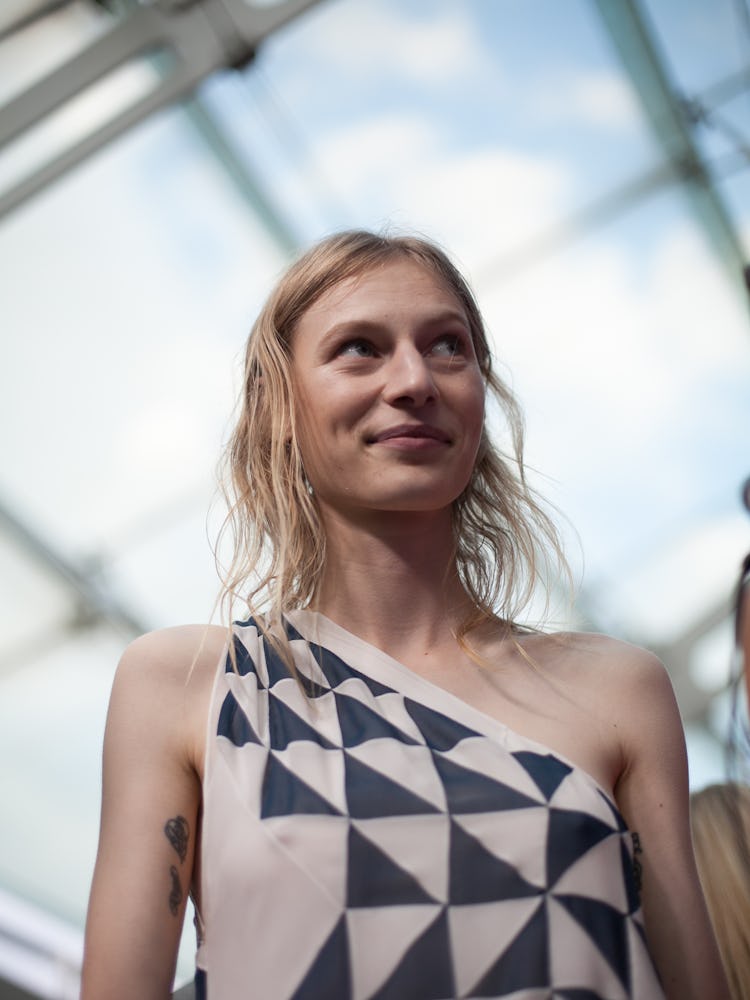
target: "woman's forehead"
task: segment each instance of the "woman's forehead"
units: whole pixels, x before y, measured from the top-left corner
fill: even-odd
[[[454,312],[468,324],[468,317],[459,296],[444,277],[426,263],[405,256],[392,258],[345,277],[321,294],[301,315],[298,326],[307,328],[318,326],[320,322],[373,321],[397,314],[429,317],[430,313]]]

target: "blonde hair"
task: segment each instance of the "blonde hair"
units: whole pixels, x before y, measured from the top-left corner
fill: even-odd
[[[467,316],[476,353],[487,390],[497,401],[510,429],[512,456],[503,455],[490,441],[485,426],[471,480],[453,506],[454,545],[457,570],[474,608],[457,630],[462,645],[468,632],[487,619],[505,622],[509,629],[533,595],[538,578],[545,584],[549,558],[570,578],[556,528],[527,482],[523,462],[523,420],[515,396],[493,371],[491,354],[481,314],[469,286],[441,248],[421,237],[379,235],[364,231],[344,231],[320,241],[296,261],[279,280],[257,318],[247,342],[240,412],[224,455],[224,481],[229,510],[220,538],[230,533],[233,553],[229,565],[222,572],[222,601],[230,619],[237,600],[246,605],[253,616],[264,617],[271,630],[288,610],[307,606],[314,600],[326,559],[325,538],[316,501],[305,478],[297,434],[297,417],[291,379],[291,348],[294,331],[302,315],[330,288],[380,265],[402,258],[418,262],[435,273],[458,299]]]
[[[729,782],[709,786],[691,796],[691,826],[698,870],[728,979],[733,1000],[747,1000],[750,993],[750,788],[738,783]]]

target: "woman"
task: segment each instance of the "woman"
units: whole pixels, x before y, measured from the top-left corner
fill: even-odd
[[[555,550],[555,532],[522,477],[520,424],[514,399],[493,373],[481,317],[466,283],[441,251],[425,241],[352,232],[326,239],[290,269],[272,294],[249,337],[242,411],[230,445],[236,558],[227,577],[228,598],[246,600],[254,617],[235,628],[228,655],[224,628],[187,627],[157,632],[133,642],[118,667],[106,729],[101,839],[90,903],[82,997],[167,997],[188,889],[194,896],[200,929],[196,990],[214,1000],[501,997],[663,997],[704,1000],[727,996],[691,853],[684,741],[669,679],[651,654],[598,635],[546,635],[515,624],[539,571],[541,538]],[[490,443],[485,430],[485,394],[497,398],[512,430],[520,475]]]
[[[743,1000],[750,996],[750,787],[728,782],[707,786],[691,796],[691,825],[699,873],[731,989],[732,1000]]]

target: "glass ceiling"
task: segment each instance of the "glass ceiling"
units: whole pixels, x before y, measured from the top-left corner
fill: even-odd
[[[101,735],[112,673],[122,648],[135,631],[210,617],[217,586],[209,542],[218,515],[213,505],[215,460],[229,425],[243,340],[266,290],[293,250],[338,227],[415,228],[445,243],[473,281],[501,367],[526,405],[527,453],[539,487],[562,511],[582,590],[572,621],[649,645],[667,662],[687,725],[693,785],[723,776],[715,728],[729,661],[728,597],[750,534],[739,500],[739,486],[750,472],[750,334],[748,300],[671,165],[595,0],[323,0],[268,37],[246,69],[210,74],[188,102],[155,113],[0,219],[2,467],[0,471],[0,788],[0,973],[40,996],[75,996],[76,951],[84,916],[98,828]],[[694,141],[740,248],[750,257],[750,17],[739,0],[643,0],[637,5],[675,96],[692,103]],[[0,101],[6,101],[134,12],[136,4],[42,3],[9,3],[0,14]],[[68,137],[82,134],[165,72],[163,63],[143,62],[25,148],[0,149],[0,192]],[[67,955],[57,976],[42,966],[44,949]],[[190,944],[186,944],[180,975],[190,970]]]

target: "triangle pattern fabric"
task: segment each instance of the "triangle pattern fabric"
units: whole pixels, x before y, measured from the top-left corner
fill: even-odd
[[[575,896],[556,896],[556,901],[562,904],[587,933],[590,939],[595,942],[602,955],[617,975],[627,994],[630,989],[630,967],[627,927],[618,911],[605,903],[587,898]]]
[[[391,817],[352,821],[352,825],[369,841],[413,876],[418,881],[429,897],[445,904],[448,900],[448,862],[437,864],[425,851],[425,844],[439,844],[438,851],[441,857],[448,858],[451,819],[446,815],[424,815],[411,818],[408,823],[394,822]]]
[[[304,690],[305,696],[310,699],[316,699],[321,697],[329,692],[331,688],[320,684],[300,669],[298,672],[297,680],[301,685]]]
[[[296,675],[289,673],[303,689],[307,698],[315,699],[330,690],[330,686],[315,659],[307,643],[296,633],[288,636],[293,656]],[[281,675],[279,679],[284,679]]]
[[[353,1000],[369,1000],[388,980],[412,944],[435,920],[442,908],[438,905],[413,906],[414,905],[383,908],[360,908],[347,910],[347,920],[351,953],[355,955],[368,953],[374,960],[370,963],[353,963]]]
[[[346,752],[347,757],[355,759],[380,774],[389,779],[393,776],[398,784],[408,788],[411,793],[426,801],[442,813],[447,813],[446,798],[444,787],[433,765],[431,751],[426,747],[418,744],[409,745],[393,740],[387,741],[380,739],[349,748]]]
[[[541,887],[547,886],[546,872],[547,808],[539,805],[535,815],[528,810],[513,810],[502,813],[477,813],[454,816],[450,818],[469,835],[479,841],[487,851],[516,869],[523,872],[525,879],[533,885]]]
[[[576,811],[554,809],[550,810],[547,847],[547,875],[549,883],[552,887],[567,869],[591,848],[607,837],[616,836],[616,831],[588,813]]]
[[[211,705],[211,726],[216,739],[207,750],[204,838],[206,901],[208,996],[235,998],[248,985],[264,1000],[464,1000],[475,998],[598,1000],[664,1000],[646,946],[627,829],[616,807],[590,775],[429,682],[313,612],[293,612],[287,632],[295,665],[293,671],[251,621],[235,630],[236,669],[220,658]]]
[[[267,639],[262,638],[262,646],[268,680],[268,687],[273,688],[279,681],[289,679],[291,675],[289,668],[283,660],[279,653]]]
[[[628,891],[625,882],[607,876],[616,852],[608,837],[601,840],[569,865],[550,888],[554,896],[577,895],[607,903],[624,915],[629,914],[629,906]],[[614,842],[620,841],[622,851],[621,834],[613,834]]]
[[[594,990],[597,996],[604,996],[613,1000],[628,1000],[631,996],[595,942],[581,925],[557,899],[548,899],[548,910],[550,921],[551,975],[558,988],[569,990],[587,988]],[[637,997],[642,994],[633,991],[632,996]],[[644,991],[644,995],[649,996],[648,991]]]
[[[263,780],[261,806],[261,818],[295,814],[300,813],[307,814],[340,815],[339,811],[310,786],[301,780],[284,766],[273,753],[269,752]]]
[[[549,802],[560,784],[572,770],[570,766],[551,754],[541,754],[530,751],[517,751],[512,756],[521,764],[534,780],[537,786]]]
[[[637,921],[633,920],[627,926],[631,976],[631,993],[633,997],[650,996],[660,990],[657,974],[650,960],[645,934],[642,925]]]
[[[395,739],[409,745],[416,745],[416,741],[380,715],[355,698],[335,692],[343,745],[348,748],[357,746],[366,741],[377,739]]]
[[[348,818],[346,799],[343,786],[344,764],[344,755],[342,749],[328,750],[317,744],[312,744],[301,741],[292,741],[284,751],[272,751],[273,756],[290,772],[319,794],[322,798],[331,803],[337,811]]]
[[[301,641],[307,645],[305,638],[294,626],[288,618],[284,618],[284,627],[287,640],[291,643],[297,641]]]
[[[508,810],[536,807],[539,803],[509,786],[489,778],[478,772],[464,768],[438,753],[433,753],[434,762],[445,788],[449,811],[454,814],[478,812],[497,812]]]
[[[255,664],[247,648],[236,634],[233,638],[233,646],[235,661],[233,664],[231,655],[227,653],[225,669],[229,673],[235,672],[241,676],[245,676],[249,673],[257,674]]]
[[[351,979],[351,970],[349,958],[349,947],[346,920],[343,915],[319,952],[314,962],[309,968],[303,980],[292,995],[292,1000],[331,1000],[334,996],[338,1000],[352,1000]]]
[[[422,733],[428,746],[435,750],[445,751],[451,749],[458,743],[467,738],[479,736],[475,731],[441,713],[430,709],[409,698],[404,698],[404,706]]]
[[[445,910],[441,910],[435,920],[409,949],[389,979],[373,996],[370,1000],[445,1000],[456,997],[447,920]]]
[[[583,989],[574,988],[566,990],[557,990],[553,995],[553,1000],[601,1000],[601,994],[588,989]]]
[[[309,743],[315,743],[326,749],[336,749],[336,746],[289,707],[270,689],[268,702],[269,722],[269,734],[271,749],[276,750],[284,750],[293,741],[305,741]]]
[[[347,903],[348,907],[375,907],[432,903],[437,901],[428,895],[416,879],[403,868],[398,865],[376,845],[364,836],[352,825],[349,831],[348,852]]]
[[[541,988],[550,986],[549,955],[549,931],[546,907],[543,900],[518,935],[476,985],[469,992],[470,997],[503,997],[521,989]]]
[[[230,740],[237,748],[249,743],[262,743],[230,689],[226,695],[220,711],[217,727],[217,735],[222,736]]]
[[[516,937],[519,928],[525,926],[540,904],[539,896],[525,899],[507,900],[476,905],[449,906],[449,923],[458,996],[467,996],[471,987],[478,982],[497,961]]]
[[[449,900],[451,904],[470,904],[538,896],[543,890],[533,885],[520,875],[517,869],[488,851],[480,841],[466,833],[457,822],[451,821],[449,873]]]
[[[329,650],[310,642],[310,648],[314,655],[331,687],[335,689],[338,685],[354,677],[359,680],[376,696],[392,692],[393,689],[377,681],[371,677],[355,669]]]
[[[353,755],[345,753],[345,773],[346,795],[349,813],[354,819],[362,819],[386,816],[416,815],[440,812],[437,808],[402,785],[357,760]]]

